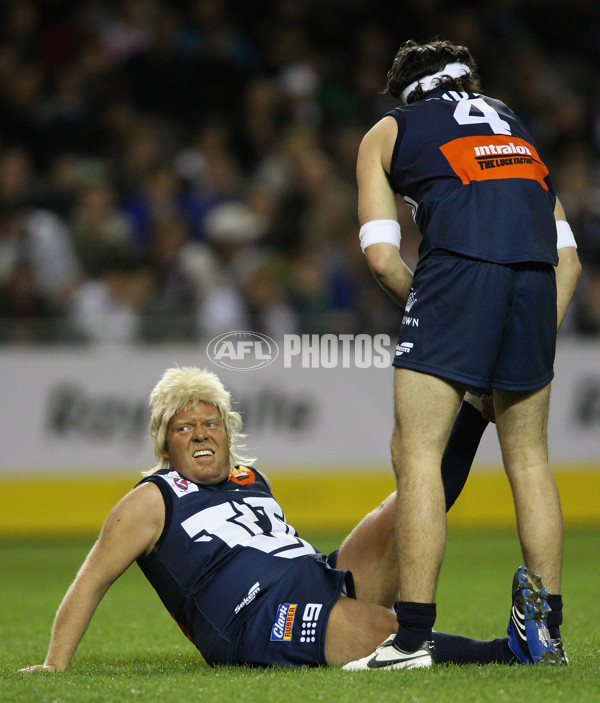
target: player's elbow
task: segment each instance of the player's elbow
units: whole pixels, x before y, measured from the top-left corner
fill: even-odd
[[[401,262],[398,249],[392,245],[380,244],[375,244],[366,248],[365,253],[369,267],[376,278],[383,281],[392,277]]]
[[[582,270],[582,266],[579,258],[576,251],[571,264],[571,274],[576,281],[581,276]]]
[[[560,249],[558,253],[559,257],[559,268],[564,276],[575,283],[577,282],[582,272],[582,266],[578,256],[577,250],[573,247],[565,247]]]

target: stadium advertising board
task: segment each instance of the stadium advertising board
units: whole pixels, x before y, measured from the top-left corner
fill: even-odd
[[[349,467],[381,469],[389,465],[389,443],[392,419],[392,373],[391,368],[346,366],[303,368],[301,364],[286,366],[282,355],[260,369],[229,369],[216,366],[201,348],[136,349],[127,347],[89,349],[4,350],[0,358],[0,390],[3,408],[0,435],[3,446],[0,473],[17,473],[24,469],[38,472],[99,471],[129,471],[154,464],[148,440],[148,394],[164,369],[173,365],[197,365],[218,372],[238,402],[236,409],[242,412],[248,436],[248,453],[259,458],[259,465],[280,470],[315,466],[342,470]],[[552,395],[549,431],[552,462],[597,464],[600,457],[600,350],[599,345],[568,342],[559,345]],[[477,457],[477,463],[500,466],[500,455],[494,432],[488,427]]]

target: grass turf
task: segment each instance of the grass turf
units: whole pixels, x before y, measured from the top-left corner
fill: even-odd
[[[0,543],[0,701],[29,703],[107,701],[261,701],[280,700],[286,703],[347,700],[366,701],[510,701],[523,696],[536,700],[587,702],[600,700],[600,635],[595,628],[600,616],[596,555],[600,552],[600,530],[567,532],[564,569],[565,623],[563,634],[571,663],[570,667],[518,666],[442,666],[426,670],[346,673],[336,669],[292,669],[208,668],[191,644],[183,637],[135,565],[110,590],[98,610],[67,673],[20,675],[17,668],[43,662],[55,609],[90,546],[90,541],[6,541]],[[482,639],[503,636],[509,614],[512,574],[521,561],[514,533],[453,532],[450,536],[439,585],[437,629]],[[339,544],[339,535],[305,535],[326,552]]]

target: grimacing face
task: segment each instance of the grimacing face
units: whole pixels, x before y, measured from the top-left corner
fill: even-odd
[[[213,485],[221,482],[228,477],[230,470],[230,443],[223,420],[217,408],[203,401],[196,404],[189,404],[171,418],[167,428],[166,447],[163,451],[163,456],[169,460],[170,469],[177,471],[182,477],[200,484]]]

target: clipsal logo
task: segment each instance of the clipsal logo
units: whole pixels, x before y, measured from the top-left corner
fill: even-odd
[[[409,342],[404,342],[396,346],[396,356],[400,356],[404,354],[408,354],[412,349],[414,345],[413,343]]]
[[[260,590],[260,585],[257,581],[249,590],[248,594],[243,599],[235,608],[234,611],[237,614],[240,610],[253,601]]]
[[[308,603],[306,604],[302,618],[302,626],[300,642],[315,642],[316,628],[322,607],[322,604],[316,603]]]
[[[279,353],[278,345],[273,339],[261,333],[246,331],[238,331],[223,334],[211,340],[207,347],[207,354],[213,363],[223,368],[239,370],[253,370],[265,367],[275,361]]]
[[[272,627],[270,639],[272,641],[290,641],[292,638],[293,625],[297,608],[297,604],[290,604],[286,603],[278,605],[277,615]]]

